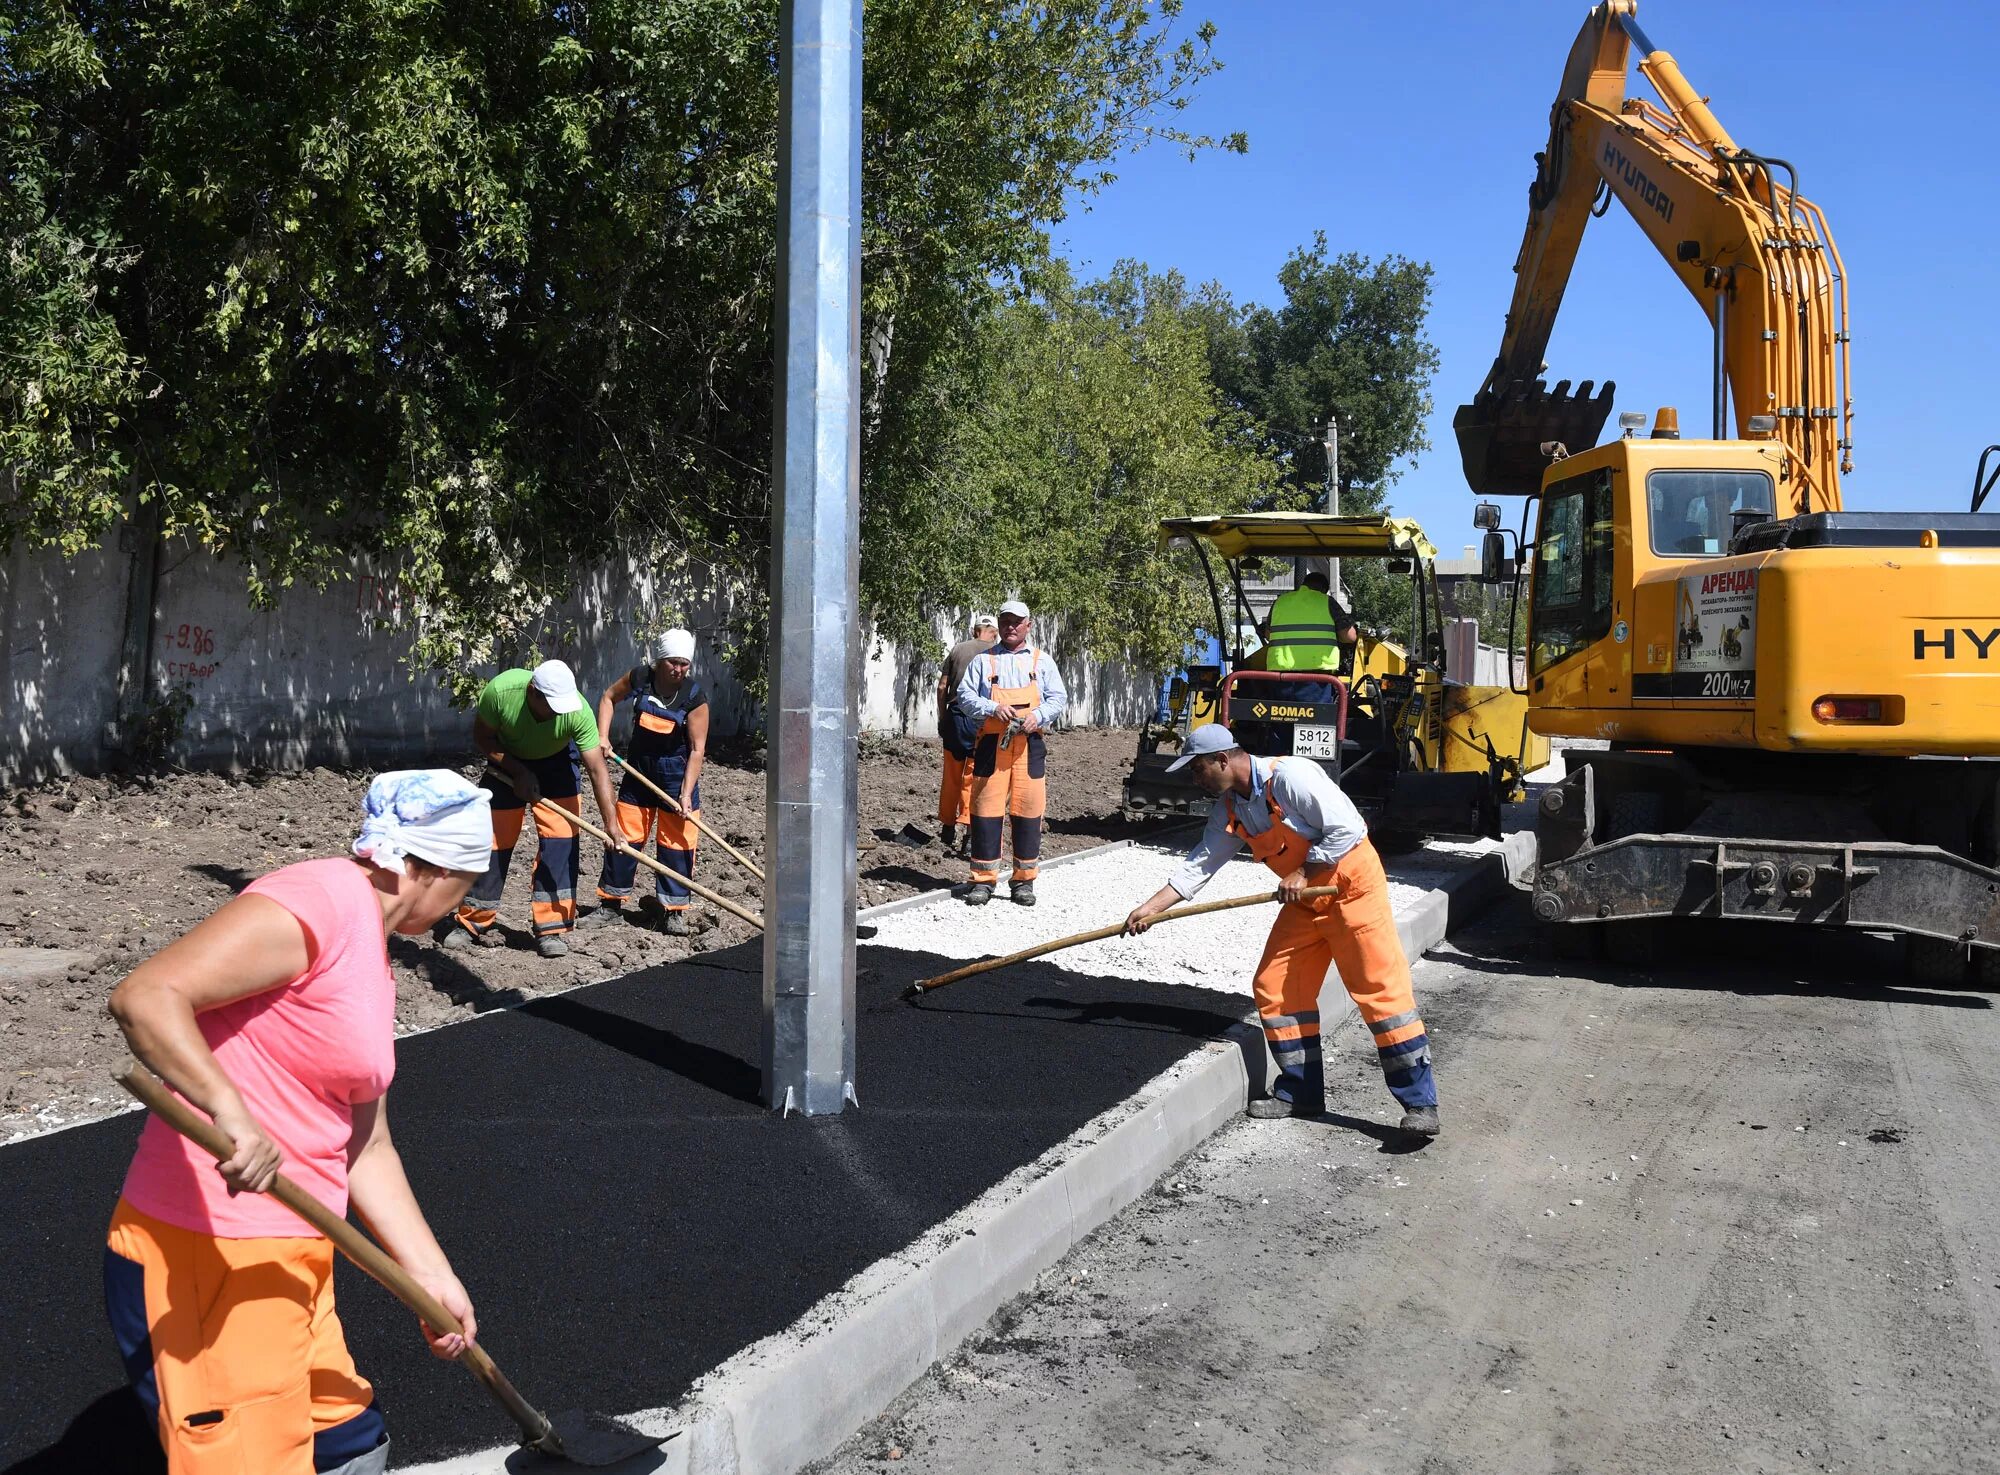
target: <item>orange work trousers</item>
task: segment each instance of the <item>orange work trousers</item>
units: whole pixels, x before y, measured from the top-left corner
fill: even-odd
[[[357,1373],[334,1307],[333,1246],[323,1237],[228,1239],[171,1225],[142,1214],[121,1199],[108,1232],[104,1266],[107,1311],[130,1381],[157,1425],[171,1475],[311,1475],[317,1469],[368,1468],[364,1457],[387,1443],[387,1432],[369,1384]]]
[[[683,813],[628,801],[622,788],[616,805],[618,829],[627,844],[642,853],[650,838],[657,836],[656,858],[682,877],[692,877],[699,840],[699,808]],[[597,890],[601,900],[620,904],[634,896],[639,865],[637,856],[606,849]],[[655,895],[667,911],[686,910],[691,894],[684,884],[655,872]]]
[[[1409,965],[1395,924],[1386,877],[1373,844],[1365,838],[1332,866],[1308,867],[1306,885],[1338,887],[1338,894],[1280,906],[1253,981],[1257,1008],[1279,1076],[1273,1095],[1317,1107],[1324,1101],[1324,1079],[1318,999],[1330,967],[1335,967],[1371,1032],[1390,1093],[1406,1108],[1437,1105],[1426,1030],[1416,1007]]]
[[[1040,734],[1017,733],[1004,749],[997,734],[981,735],[974,749],[970,841],[971,878],[974,883],[994,884],[998,879],[1003,833],[1011,819],[1013,861],[1012,882],[1028,882],[1036,879],[1046,802],[1045,741]]]
[[[955,755],[947,748],[942,751],[942,770],[937,815],[939,825],[949,827],[964,827],[970,824],[972,816],[972,795],[975,779],[975,765],[973,755],[969,754],[962,758]]]

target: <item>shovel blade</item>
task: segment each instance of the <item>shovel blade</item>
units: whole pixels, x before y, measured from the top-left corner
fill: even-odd
[[[623,1422],[599,1413],[577,1410],[552,1415],[549,1433],[527,1445],[532,1451],[587,1468],[609,1468],[653,1451],[679,1434],[678,1430],[659,1436],[649,1436]]]

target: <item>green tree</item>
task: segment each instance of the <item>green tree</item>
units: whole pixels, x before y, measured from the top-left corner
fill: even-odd
[[[1056,267],[1042,278],[1046,290],[995,313],[959,389],[981,412],[960,417],[924,515],[893,534],[908,541],[886,555],[926,571],[925,582],[911,591],[919,607],[937,608],[968,594],[989,603],[1014,589],[1061,624],[1067,648],[1101,658],[1126,657],[1146,670],[1172,664],[1195,626],[1213,624],[1198,568],[1182,554],[1158,554],[1158,524],[1163,517],[1248,508],[1275,491],[1276,469],[1247,436],[1240,413],[1223,403],[1208,375],[1206,334],[1181,278],[1125,261],[1104,280],[1077,287]]]
[[[129,487],[159,504],[164,528],[242,557],[253,597],[337,575],[355,551],[399,555],[420,617],[419,659],[463,670],[522,652],[582,566],[617,548],[662,570],[701,559],[761,587],[768,532],[777,103],[777,0],[604,0],[592,5],[435,6],[416,0],[275,0],[253,7],[208,0],[0,0],[0,216],[8,241],[0,319],[0,455],[17,479],[0,512],[0,540],[88,547],[117,519]],[[1212,61],[1209,26],[1183,32],[1176,0],[871,0],[864,105],[864,326],[868,341],[864,524],[874,537],[926,495],[963,403],[951,397],[983,321],[1047,260],[1045,227],[1104,180],[1114,157],[1153,138],[1203,148],[1174,121]],[[871,557],[864,594],[906,628],[908,564]]]
[[[1318,506],[1328,473],[1321,431],[1330,410],[1338,417],[1339,509],[1349,516],[1391,510],[1388,495],[1400,462],[1430,448],[1423,428],[1432,408],[1430,382],[1440,359],[1425,333],[1432,275],[1430,265],[1392,256],[1376,261],[1354,253],[1330,255],[1324,233],[1291,254],[1278,274],[1282,301],[1274,306],[1237,306],[1214,287],[1199,302],[1210,335],[1212,374],[1224,397],[1243,415],[1280,471],[1280,506]],[[1378,561],[1350,560],[1342,564],[1342,578],[1361,623],[1409,636],[1412,607],[1407,578],[1388,573]]]

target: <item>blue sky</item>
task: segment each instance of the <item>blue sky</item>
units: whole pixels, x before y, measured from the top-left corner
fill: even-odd
[[[1471,540],[1471,504],[1449,427],[1453,408],[1474,393],[1498,347],[1534,164],[1565,57],[1589,6],[1582,0],[1435,0],[1429,4],[1363,6],[1292,0],[1189,0],[1187,20],[1214,19],[1223,67],[1181,118],[1195,132],[1248,131],[1250,155],[1186,156],[1158,145],[1119,162],[1119,179],[1055,229],[1059,247],[1092,274],[1127,256],[1227,287],[1238,300],[1274,300],[1276,270],[1290,251],[1324,229],[1332,249],[1427,260],[1436,268],[1430,335],[1442,355],[1427,451],[1405,466],[1390,495],[1399,511],[1419,517],[1447,555]],[[1638,18],[1655,44],[1670,52],[1740,145],[1796,163],[1805,195],[1824,207],[1848,269],[1854,360],[1856,473],[1843,484],[1849,508],[1965,511],[1977,452],[2000,437],[2000,200],[1993,160],[2000,82],[1993,58],[2000,22],[1985,6],[1646,0]],[[1710,341],[1706,319],[1618,204],[1588,230],[1547,358],[1550,379],[1616,379],[1618,410],[1677,404],[1689,434],[1707,433]],[[1628,89],[1654,97],[1635,69]]]

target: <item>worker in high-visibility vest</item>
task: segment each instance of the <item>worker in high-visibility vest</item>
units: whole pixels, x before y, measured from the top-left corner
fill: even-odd
[[[1142,934],[1160,912],[1195,895],[1243,847],[1280,877],[1281,904],[1255,974],[1252,991],[1278,1076],[1270,1096],[1250,1102],[1247,1115],[1259,1119],[1319,1116],[1325,1107],[1319,995],[1333,966],[1371,1034],[1388,1090],[1404,1110],[1400,1129],[1416,1138],[1434,1138],[1441,1131],[1427,1033],[1415,1002],[1410,968],[1398,933],[1385,872],[1356,806],[1317,762],[1307,758],[1253,756],[1241,748],[1228,728],[1213,723],[1196,729],[1170,771],[1187,766],[1196,785],[1214,801],[1203,834],[1164,886],[1128,914],[1126,933]],[[1333,894],[1302,900],[1304,890],[1327,887]]]
[[[1045,732],[1067,707],[1067,691],[1053,661],[1030,641],[1030,610],[1024,602],[1011,599],[999,608],[997,644],[969,664],[953,699],[957,710],[981,722],[974,750],[969,887],[961,894],[969,906],[990,902],[998,879],[1003,833],[1011,819],[1013,859],[1009,896],[1017,905],[1034,906],[1046,795]]]
[[[1330,594],[1328,577],[1316,569],[1305,574],[1297,587],[1280,595],[1260,631],[1267,642],[1264,668],[1270,671],[1338,671],[1343,651],[1354,648],[1359,634],[1351,614]],[[1325,683],[1302,682],[1277,694],[1304,700],[1322,700],[1330,694]]]

